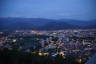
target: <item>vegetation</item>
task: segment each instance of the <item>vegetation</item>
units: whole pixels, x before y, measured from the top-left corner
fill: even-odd
[[[64,57],[60,55],[58,55],[54,57],[50,55],[42,56],[38,55],[38,53],[32,54],[34,53],[29,52],[31,53],[19,51],[15,49],[14,51],[14,49],[10,50],[7,48],[1,48],[0,51],[0,64],[83,64],[85,63],[80,63],[76,61],[76,58],[72,56],[68,56]]]

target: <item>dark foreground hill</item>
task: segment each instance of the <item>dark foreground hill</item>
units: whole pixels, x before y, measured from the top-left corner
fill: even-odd
[[[64,58],[63,56],[59,55],[58,55],[54,57],[50,55],[42,56],[38,55],[38,52],[35,53],[35,54],[31,52],[23,52],[19,50],[19,51],[16,49],[8,50],[10,49],[4,48],[0,48],[0,64],[83,64],[85,63],[85,61],[81,63],[80,63],[77,61],[75,60],[77,59],[79,59],[71,55],[69,55]]]

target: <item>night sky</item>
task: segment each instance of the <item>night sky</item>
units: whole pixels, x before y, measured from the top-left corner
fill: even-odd
[[[96,19],[96,0],[0,0],[0,17],[17,17],[32,18],[42,18],[57,19],[69,19],[84,20],[91,20]]]

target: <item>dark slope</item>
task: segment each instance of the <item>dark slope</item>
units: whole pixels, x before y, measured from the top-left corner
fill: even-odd
[[[66,19],[62,19],[60,20],[69,24],[76,25],[83,27],[89,26],[90,24],[90,26],[96,24],[96,20],[83,21],[79,20]]]
[[[76,25],[72,25],[64,22],[50,22],[45,25],[41,27],[43,28],[40,29],[47,30],[54,30],[67,29],[75,29],[80,28],[80,27]]]
[[[53,30],[68,29],[73,29],[88,28],[96,28],[96,21],[95,20],[93,21],[87,21],[89,22],[85,21],[87,22],[82,21],[72,20],[63,20],[65,19],[61,20],[57,20],[49,19],[35,18],[0,18],[0,31],[7,30],[26,30],[30,29],[35,30]]]

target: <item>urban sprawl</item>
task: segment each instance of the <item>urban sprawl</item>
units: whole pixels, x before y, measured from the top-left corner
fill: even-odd
[[[18,30],[8,33],[4,32],[0,32],[0,48],[8,48],[9,50],[16,49],[20,51],[26,52],[34,54],[37,54],[38,52],[38,55],[43,56],[50,55],[54,57],[55,56],[59,54],[60,55],[64,57],[64,59],[67,55],[71,55],[77,58],[79,58],[79,60],[77,61],[81,62],[82,60],[86,60],[90,58],[92,55],[96,53],[96,29],[77,29],[71,30],[73,29],[70,29],[66,30],[58,30],[46,31],[30,30]]]

